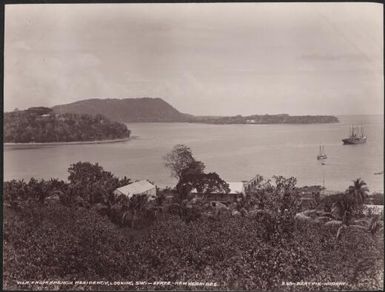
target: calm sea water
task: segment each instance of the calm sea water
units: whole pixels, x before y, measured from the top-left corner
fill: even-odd
[[[4,149],[4,180],[38,178],[54,178],[66,179],[68,175],[67,170],[70,164],[79,161],[99,162],[104,168],[119,176],[126,176],[133,179],[149,179],[160,186],[175,185],[175,181],[164,166],[162,157],[176,144],[185,144],[191,148],[195,157],[205,163],[207,171],[215,171],[223,178],[228,181],[246,180],[258,174],[268,177],[275,175],[292,176],[297,177],[299,185],[323,184],[323,179],[328,190],[345,190],[354,178],[361,178],[366,181],[371,191],[383,191],[383,175],[374,175],[375,172],[383,171],[384,135],[384,128],[383,116],[341,116],[339,124],[285,125],[218,125],[175,123],[143,123],[127,124],[134,137],[128,142],[110,144],[45,146],[20,149],[10,148]],[[341,139],[349,135],[350,124],[363,125],[368,139],[367,143],[362,145],[343,146]],[[324,145],[328,158],[325,165],[321,165],[316,158],[320,144]]]

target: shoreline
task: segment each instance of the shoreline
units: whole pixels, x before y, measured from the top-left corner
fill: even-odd
[[[336,122],[308,122],[304,123],[294,122],[269,122],[271,123],[265,122],[252,123],[242,122],[243,123],[235,122],[215,122],[195,121],[125,121],[121,123],[128,124],[166,124],[170,123],[172,124],[176,123],[195,124],[218,125],[310,125],[331,124],[338,124],[342,123],[340,121]]]
[[[116,139],[102,140],[84,141],[80,141],[60,142],[38,142],[18,143],[9,142],[7,143],[3,143],[4,148],[11,148],[21,146],[21,147],[26,146],[51,146],[72,145],[93,144],[103,144],[114,143],[130,141],[131,137],[127,137],[127,138]]]

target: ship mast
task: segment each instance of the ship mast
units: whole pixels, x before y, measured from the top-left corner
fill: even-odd
[[[325,171],[323,166],[325,165],[323,164],[321,164],[322,174],[322,182],[323,188],[322,193],[324,196],[325,192]]]

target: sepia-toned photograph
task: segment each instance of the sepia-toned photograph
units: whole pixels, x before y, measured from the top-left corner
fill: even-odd
[[[384,286],[384,8],[380,3],[337,2],[321,3],[297,2],[287,3],[273,2],[233,3],[9,3],[4,5],[3,178],[3,290],[123,291],[147,290],[220,291],[382,291]]]

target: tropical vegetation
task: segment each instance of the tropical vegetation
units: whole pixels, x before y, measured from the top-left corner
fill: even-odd
[[[296,179],[276,176],[270,179],[257,176],[254,184],[243,198],[225,204],[217,202],[215,206],[203,198],[192,197],[189,192],[192,188],[199,188],[203,195],[213,191],[227,192],[228,185],[215,173],[204,173],[204,163],[195,159],[190,148],[183,145],[177,145],[165,157],[165,163],[177,178],[179,187],[158,190],[156,200],[148,201],[146,196],[137,194],[130,198],[115,195],[114,190],[133,181],[127,178],[119,178],[99,165],[86,162],[78,162],[70,165],[68,181],[53,179],[47,181],[32,179],[28,181],[13,180],[4,183],[4,285],[5,289],[125,290],[129,289],[254,290],[270,291],[274,290],[293,291],[377,290],[383,288],[383,218],[367,218],[378,225],[376,232],[367,232],[364,228],[339,231],[341,224],[330,226],[320,223],[296,222],[296,216],[301,210],[301,193],[303,189],[296,186]],[[358,210],[367,191],[363,180],[355,180],[351,188],[341,198],[348,198],[349,205],[345,210],[352,210],[350,223],[361,216]],[[18,281],[60,280],[72,282],[55,286],[18,283]],[[105,281],[95,286],[80,285],[78,281]],[[195,286],[187,285],[194,282],[215,283],[214,287]],[[286,283],[316,283],[314,284],[291,286]],[[120,281],[133,283],[117,285],[112,284]],[[325,205],[320,204],[320,208],[326,215]],[[162,281],[168,285],[158,285],[156,281]],[[200,176],[204,182],[196,182]],[[337,287],[333,282],[341,282]]]
[[[113,122],[101,115],[91,115],[67,113],[62,114],[54,113],[51,108],[40,107],[36,107],[21,111],[17,111],[9,112],[4,114],[4,143],[25,143],[34,142],[38,143],[53,142],[93,141],[116,139],[126,138],[130,136],[130,132],[125,125],[117,122]]]

